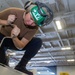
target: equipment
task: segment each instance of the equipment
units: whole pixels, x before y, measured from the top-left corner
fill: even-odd
[[[49,24],[53,19],[53,12],[52,11],[46,4],[39,2],[38,1],[34,3],[30,1],[27,1],[24,6],[24,10],[25,8],[26,12],[30,12],[31,15],[35,23],[39,26],[41,26]]]

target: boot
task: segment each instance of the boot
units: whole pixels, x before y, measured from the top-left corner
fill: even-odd
[[[22,72],[27,74],[28,75],[33,75],[33,73],[29,71],[24,67],[20,67],[16,66],[15,69]]]
[[[15,68],[16,70],[20,71],[29,75],[33,75],[34,74],[26,69],[26,64],[27,64],[29,60],[23,59],[25,60],[22,59]]]

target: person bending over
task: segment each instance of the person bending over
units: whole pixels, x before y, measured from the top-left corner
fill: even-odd
[[[0,32],[0,41],[5,37],[10,37],[12,38],[8,38],[4,39],[4,40],[0,48],[0,63],[2,63],[6,65],[8,65],[5,52],[7,49],[16,50],[20,51],[25,50],[25,52],[22,58],[18,64],[19,65],[16,65],[15,69],[25,73],[29,75],[33,75],[34,74],[26,69],[26,65],[29,61],[30,59],[36,55],[38,51],[41,47],[42,43],[42,40],[39,38],[33,36],[36,34],[36,33],[39,27],[49,24],[53,19],[53,13],[51,9],[44,4],[40,2],[35,2],[27,1],[24,6],[24,9],[16,8],[9,8],[4,10],[0,12],[0,25],[2,26]]]

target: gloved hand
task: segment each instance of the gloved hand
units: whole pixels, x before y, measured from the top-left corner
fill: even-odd
[[[8,17],[7,21],[8,25],[10,25],[15,21],[17,17],[14,15],[10,14]]]

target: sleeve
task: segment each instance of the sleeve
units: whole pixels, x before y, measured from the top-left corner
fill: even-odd
[[[30,41],[34,36],[37,32],[39,30],[34,29],[36,30],[29,31],[25,34],[24,38],[25,38]]]
[[[8,16],[10,13],[10,9],[6,9],[0,12],[0,19],[5,20],[7,20]]]

